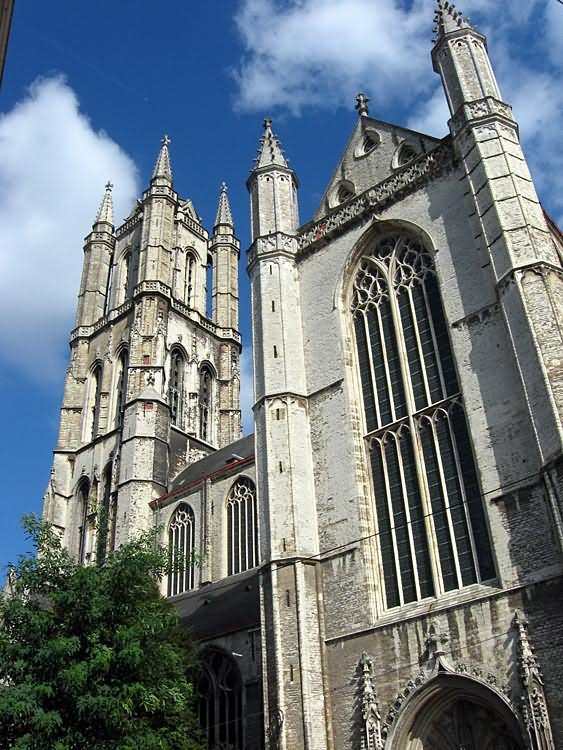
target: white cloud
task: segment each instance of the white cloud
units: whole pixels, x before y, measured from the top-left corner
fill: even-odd
[[[253,359],[252,354],[252,349],[248,347],[243,350],[241,357],[241,380],[240,401],[242,413],[243,433],[247,435],[254,431],[254,424],[252,408],[254,401]]]
[[[83,258],[83,239],[91,227],[108,177],[115,184],[114,201],[116,219],[126,215],[137,192],[137,173],[134,163],[106,133],[94,130],[86,116],[80,112],[77,97],[61,76],[37,80],[30,88],[28,95],[9,112],[0,118],[0,318],[4,321],[0,331],[0,345],[3,358],[37,379],[46,380],[59,376],[66,353],[66,341],[72,324]]]
[[[304,106],[312,105],[332,108],[343,103],[350,105],[356,92],[363,88],[375,99],[381,101],[392,93],[395,98],[407,98],[414,88],[425,87],[424,74],[428,64],[428,7],[425,0],[416,0],[408,12],[398,0],[309,0],[292,0],[283,4],[272,0],[244,0],[235,20],[245,49],[245,55],[235,75],[239,88],[237,104],[243,110],[261,110],[273,107],[284,107],[297,114]]]

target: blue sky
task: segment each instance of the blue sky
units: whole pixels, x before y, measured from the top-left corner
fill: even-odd
[[[311,218],[355,122],[354,99],[359,89],[369,94],[371,115],[440,136],[447,134],[447,111],[439,80],[430,63],[434,0],[218,0],[159,3],[137,0],[82,2],[52,0],[48,3],[19,0],[15,11],[0,103],[0,391],[3,430],[1,436],[0,567],[27,548],[18,523],[23,512],[40,510],[55,442],[67,349],[81,269],[83,237],[88,233],[108,178],[113,180],[117,222],[129,212],[132,201],[147,184],[163,133],[169,134],[176,190],[193,201],[208,228],[212,226],[221,180],[227,181],[237,230],[243,249],[249,245],[248,204],[245,181],[257,148],[264,116],[269,115],[301,182],[300,205],[302,223]],[[488,37],[490,54],[505,100],[514,107],[526,151],[544,206],[561,225],[563,218],[563,150],[559,133],[563,111],[563,6],[556,0],[460,0],[461,8]],[[243,257],[241,265],[241,305],[243,341],[249,342],[249,293]],[[245,349],[246,372],[250,372],[249,351]]]

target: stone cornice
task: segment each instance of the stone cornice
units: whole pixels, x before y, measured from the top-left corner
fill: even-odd
[[[451,170],[456,162],[450,140],[444,140],[435,149],[419,157],[395,172],[384,180],[333,210],[320,220],[307,224],[300,228],[297,238],[299,256],[303,255],[349,228],[354,223],[397,202],[437,177]]]
[[[507,104],[491,96],[462,104],[449,121],[450,130],[453,136],[458,135],[469,124],[477,124],[490,119],[502,119],[508,124],[517,129],[517,125],[512,114],[512,108]]]

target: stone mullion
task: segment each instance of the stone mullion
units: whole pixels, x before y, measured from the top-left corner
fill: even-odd
[[[481,582],[481,574],[478,555],[474,537],[473,530],[466,492],[465,486],[465,482],[460,462],[458,449],[451,423],[449,411],[448,410],[447,417],[448,430],[455,462],[459,485],[463,503],[464,514],[466,521],[467,529],[476,575],[477,581]],[[463,409],[463,418],[465,419],[465,410]]]
[[[416,599],[420,601],[421,597],[418,569],[418,565],[415,548],[408,499],[408,494],[405,482],[402,454],[400,447],[400,427],[396,437],[396,446],[399,469],[405,514],[410,549],[415,583]]]
[[[398,548],[395,529],[395,519],[387,467],[386,445],[385,438],[381,442],[381,450],[383,474],[385,484],[386,496],[385,500],[387,505],[390,524],[391,541],[392,543],[399,600],[399,605],[402,606],[404,602],[402,579],[400,565]]]

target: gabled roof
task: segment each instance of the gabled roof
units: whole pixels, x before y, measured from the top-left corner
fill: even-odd
[[[339,196],[340,188],[344,194],[358,194],[381,182],[391,175],[397,167],[401,165],[401,151],[406,152],[407,146],[417,156],[436,147],[441,140],[413,130],[372,118],[364,114],[359,117],[348,142],[324,193],[319,207],[314,216],[314,221],[323,217],[330,209],[343,202]]]

